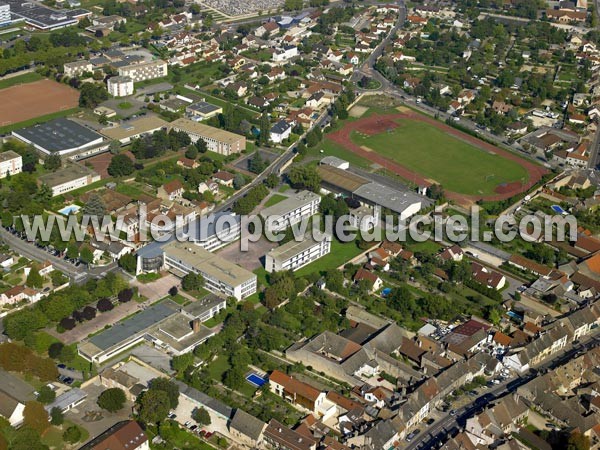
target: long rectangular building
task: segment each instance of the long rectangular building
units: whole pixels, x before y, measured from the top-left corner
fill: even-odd
[[[327,235],[320,241],[315,240],[311,234],[307,233],[302,241],[293,240],[273,249],[266,254],[265,259],[265,268],[268,273],[276,271],[285,271],[290,270],[294,271],[324,256],[330,252],[331,248],[331,236]]]
[[[197,122],[184,118],[180,118],[171,123],[171,128],[177,131],[184,132],[189,135],[193,143],[197,142],[199,139],[203,139],[206,143],[209,151],[227,156],[238,153],[246,149],[246,137],[224,130],[216,128]]]
[[[153,61],[131,64],[118,68],[118,75],[122,77],[130,77],[135,82],[165,77],[168,73],[167,64],[164,60],[157,60]]]
[[[265,221],[267,228],[272,231],[280,231],[296,223],[317,213],[320,205],[321,197],[318,195],[309,191],[304,190],[272,206],[263,209],[260,214]]]
[[[190,242],[183,242],[173,241],[163,246],[164,258],[164,266],[183,274],[194,273],[200,274],[205,280],[205,288],[214,293],[235,298],[239,301],[255,293],[257,289],[257,278],[255,274]]]

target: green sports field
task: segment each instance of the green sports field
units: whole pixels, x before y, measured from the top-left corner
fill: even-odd
[[[468,195],[491,195],[499,184],[514,182],[525,182],[528,178],[527,170],[514,161],[489,153],[446,133],[430,124],[415,120],[397,119],[399,127],[370,137],[355,131],[350,136],[354,143],[368,148],[443,186],[446,190]]]

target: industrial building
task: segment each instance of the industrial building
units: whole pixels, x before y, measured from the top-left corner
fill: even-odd
[[[159,130],[168,128],[169,123],[158,117],[153,115],[148,115],[146,116],[124,122],[117,126],[109,127],[101,129],[100,131],[103,135],[112,140],[118,140],[122,145],[126,145],[135,139],[145,135],[149,135]]]
[[[13,131],[12,135],[23,142],[32,145],[37,149],[47,155],[52,154],[66,155],[71,153],[88,151],[93,153],[101,150],[104,139],[101,135],[90,129],[71,120],[64,118],[59,118],[47,122]]]

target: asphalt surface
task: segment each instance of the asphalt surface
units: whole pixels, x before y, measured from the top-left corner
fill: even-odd
[[[573,358],[577,357],[600,344],[600,336],[596,334],[585,342],[576,345],[567,350],[560,353],[540,366],[519,377],[514,377],[488,390],[470,404],[457,410],[457,414],[453,416],[449,414],[427,428],[421,431],[404,450],[421,450],[437,448],[448,438],[464,427],[467,419],[481,411],[489,404],[506,395],[514,392],[521,386],[529,382],[539,374],[555,368],[564,364]]]
[[[103,276],[117,268],[117,263],[115,262],[103,267],[86,267],[83,263],[78,267],[39,248],[29,241],[20,239],[12,234],[2,227],[0,227],[0,238],[18,254],[27,258],[41,263],[45,261],[50,261],[54,267],[69,276],[74,283],[83,283],[89,278],[97,278]]]

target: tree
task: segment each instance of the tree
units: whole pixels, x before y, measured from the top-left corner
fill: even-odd
[[[83,309],[82,314],[83,318],[88,321],[93,319],[96,317],[97,311],[94,307],[90,306],[87,306]]]
[[[25,407],[23,413],[23,425],[28,427],[36,431],[41,435],[50,425],[48,418],[48,414],[45,409],[41,402],[35,401],[30,401],[25,404]]]
[[[106,213],[106,207],[101,197],[97,193],[92,193],[83,208],[83,214],[89,216],[99,217],[103,217]]]
[[[61,320],[60,319],[59,325],[61,328],[68,331],[74,329],[76,325],[76,321],[72,318],[68,317]]]
[[[196,291],[202,288],[204,284],[204,280],[202,276],[198,274],[193,273],[189,273],[183,277],[181,285],[182,285],[183,290],[188,291]]]
[[[45,158],[44,163],[44,168],[49,171],[55,171],[61,167],[61,160],[60,156],[56,153],[51,154]]]
[[[236,173],[236,174],[233,180],[233,187],[237,190],[241,189],[246,183],[246,181],[244,177],[241,173]]]
[[[110,142],[109,146],[109,150],[111,154],[115,155],[119,154],[119,153],[121,149],[121,145],[120,141],[116,140],[114,140]]]
[[[81,107],[93,109],[100,103],[109,99],[108,92],[104,86],[99,84],[93,83],[84,83],[81,87],[79,102],[79,106]]]
[[[132,300],[134,293],[133,289],[129,288],[128,288],[121,290],[118,294],[118,300],[122,303],[126,303]]]
[[[102,392],[99,396],[97,402],[98,406],[110,412],[115,412],[122,409],[126,401],[126,397],[124,391],[119,388],[111,388]]]
[[[177,286],[172,286],[169,290],[168,292],[170,296],[174,297],[175,296],[178,294],[178,290]]]
[[[56,395],[55,391],[50,388],[49,386],[45,385],[38,389],[38,392],[37,399],[40,403],[44,404],[48,404],[51,403],[55,400],[56,396]]]
[[[98,311],[102,312],[106,312],[112,310],[114,307],[113,303],[107,298],[101,298],[97,303],[96,307]]]
[[[265,180],[265,184],[268,188],[272,189],[276,187],[279,184],[280,180],[279,178],[276,174],[272,173],[267,176]]]
[[[293,187],[299,189],[306,189],[315,192],[319,190],[321,178],[314,167],[294,165],[289,173],[289,180]]]
[[[198,150],[196,146],[191,146],[187,148],[185,152],[185,157],[190,159],[195,160],[198,156]]]
[[[189,352],[178,356],[173,356],[171,363],[173,369],[178,372],[182,373],[191,366],[192,366],[194,362],[194,358],[193,353]]]
[[[62,436],[65,441],[69,443],[73,444],[77,442],[81,439],[82,435],[81,430],[76,426],[69,426],[64,432]]]
[[[64,346],[65,345],[61,342],[54,342],[49,346],[48,351],[48,356],[53,359],[57,359],[59,356]]]
[[[155,390],[164,391],[169,399],[170,409],[175,409],[178,405],[179,393],[179,389],[177,385],[172,381],[166,378],[155,378],[149,382],[150,390]]]
[[[118,264],[119,266],[129,273],[133,274],[136,272],[137,266],[137,261],[136,257],[132,254],[129,253],[124,255],[119,259]]]
[[[118,154],[112,158],[108,168],[108,172],[111,176],[118,177],[127,176],[132,174],[135,170],[133,162],[126,154]]]
[[[196,407],[192,412],[192,419],[196,421],[199,425],[204,426],[209,425],[211,424],[211,420],[210,416],[208,412],[205,408],[201,407]]]
[[[13,433],[12,439],[10,443],[10,450],[48,450],[48,447],[41,442],[40,436],[39,432],[29,427],[22,426],[17,430]]]
[[[72,259],[70,260],[75,260],[79,258],[79,249],[75,242],[70,242],[67,247],[66,252],[67,258]]]
[[[140,401],[139,416],[142,421],[149,424],[155,424],[164,420],[167,416],[171,408],[168,394],[164,391],[160,390],[150,389],[143,393]]]
[[[568,439],[567,450],[590,450],[590,438],[577,431],[571,433]]]
[[[38,270],[35,268],[31,268],[25,283],[27,287],[36,288],[41,288],[43,285],[43,278],[40,274]]]
[[[77,355],[77,351],[76,351],[75,347],[69,346],[64,346],[62,349],[60,354],[58,358],[61,362],[65,363],[69,363],[73,361]]]
[[[50,423],[55,426],[59,426],[63,424],[64,420],[64,414],[63,414],[61,409],[57,407],[53,407],[50,413],[51,420]]]
[[[88,245],[83,245],[80,250],[80,253],[79,258],[81,262],[88,265],[92,263],[94,259],[94,257],[93,253],[91,249]]]
[[[196,142],[195,144],[196,150],[197,148],[198,153],[203,154],[207,152],[208,151],[208,147],[206,142],[203,138],[199,138]]]

